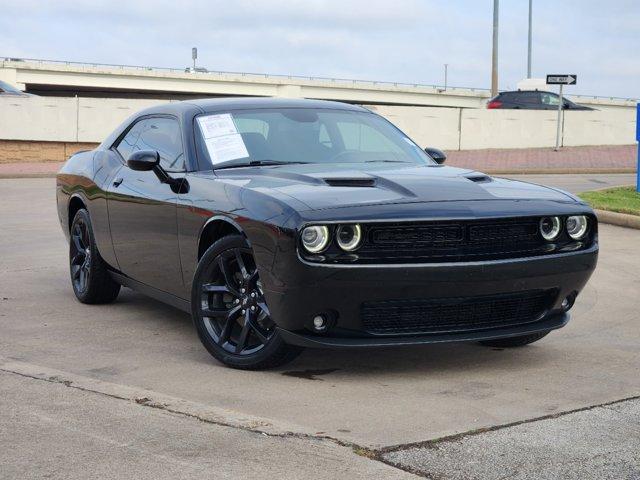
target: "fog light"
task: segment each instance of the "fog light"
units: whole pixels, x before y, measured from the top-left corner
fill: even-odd
[[[575,302],[575,301],[577,294],[578,293],[574,292],[569,295],[562,301],[561,306],[562,310],[566,312],[567,311],[571,309]]]
[[[313,319],[313,326],[316,331],[321,332],[326,330],[327,328],[327,320],[325,316],[323,315],[316,315]]]

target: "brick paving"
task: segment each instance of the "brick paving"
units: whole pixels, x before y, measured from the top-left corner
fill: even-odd
[[[524,173],[617,172],[635,172],[637,160],[637,145],[632,145],[618,146],[565,147],[558,152],[548,149],[516,149],[492,150],[448,151],[447,165],[468,168],[493,173],[501,172],[506,173]],[[0,177],[41,176],[53,176],[62,167],[62,162],[53,161],[49,162],[0,163]]]
[[[564,147],[556,153],[552,148],[530,149],[474,150],[446,152],[448,157],[447,161],[448,165],[463,167],[488,172],[542,172],[546,173],[604,171],[635,171],[637,163],[637,145],[623,145],[621,146],[602,146]]]

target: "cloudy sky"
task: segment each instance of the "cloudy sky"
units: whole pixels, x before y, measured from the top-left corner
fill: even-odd
[[[488,88],[490,83],[492,0],[183,0],[170,2],[143,0],[116,1],[112,0],[0,0],[0,56],[184,68],[189,65],[192,46],[199,46],[199,64],[211,70],[269,73],[335,77],[428,84],[443,84],[443,63],[449,63],[449,85]],[[570,93],[640,98],[640,0],[534,0],[533,77],[553,73],[576,73],[579,85],[570,88]],[[500,89],[513,88],[526,74],[527,22],[528,0],[502,0],[500,15]]]

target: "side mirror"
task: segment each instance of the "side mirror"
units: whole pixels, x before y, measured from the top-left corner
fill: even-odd
[[[424,149],[427,154],[435,161],[439,164],[443,164],[446,160],[446,156],[444,152],[436,148],[428,147]]]
[[[135,171],[153,171],[161,183],[168,184],[175,193],[187,193],[189,190],[189,184],[185,178],[174,178],[170,176],[160,164],[160,155],[157,151],[151,150],[142,150],[131,153],[127,161],[127,166]]]
[[[140,150],[138,151],[132,152],[127,160],[127,166],[133,170],[138,171],[153,171],[159,164],[160,157],[158,152],[153,150]]]

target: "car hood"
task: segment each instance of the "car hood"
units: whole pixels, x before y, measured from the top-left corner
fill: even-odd
[[[216,171],[217,179],[264,193],[296,200],[311,210],[366,205],[456,201],[499,200],[511,199],[526,200],[550,200],[574,202],[575,198],[562,191],[538,185],[494,177],[472,170],[440,166],[409,166],[388,163],[365,165],[354,168],[353,164],[327,165],[311,164],[229,169]]]

